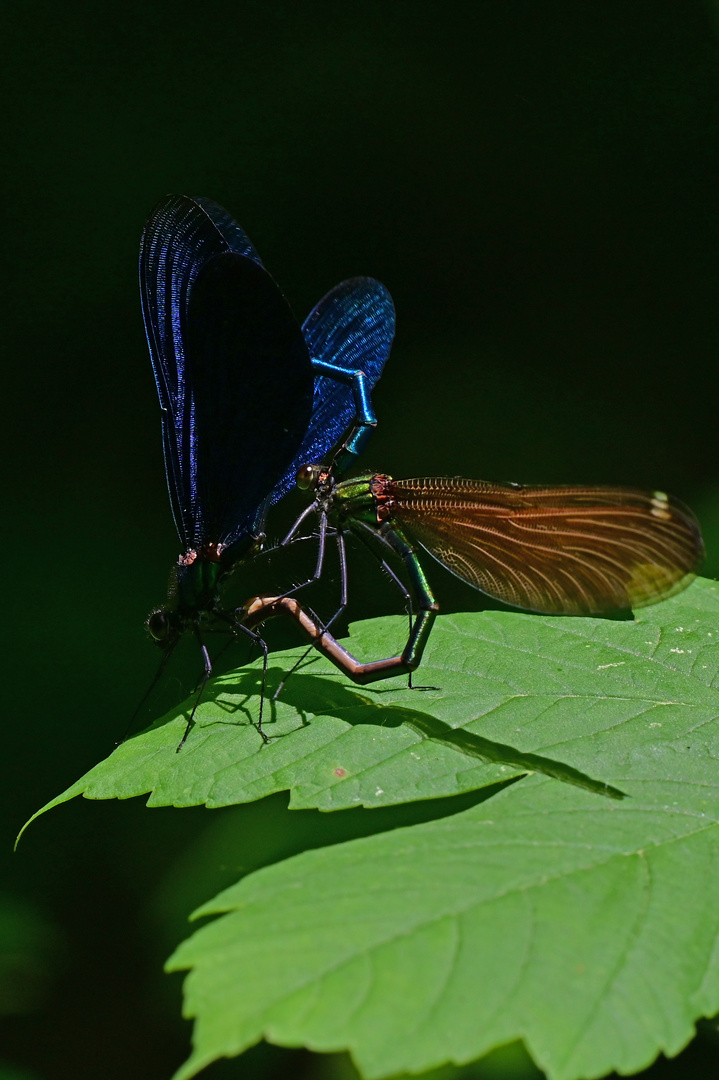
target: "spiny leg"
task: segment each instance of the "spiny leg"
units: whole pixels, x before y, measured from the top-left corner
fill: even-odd
[[[270,739],[265,733],[262,726],[269,652],[267,644],[262,635],[246,626],[238,619],[236,614],[231,615],[226,612],[217,612],[218,617],[228,623],[231,633],[236,636],[239,630],[249,638],[252,644],[260,647],[263,657],[263,663],[259,712],[257,730],[265,744],[269,743]]]
[[[339,530],[335,533],[340,569],[341,591],[339,607],[327,622],[323,623],[318,619],[313,612],[308,612],[318,626],[322,626],[324,633],[345,610],[348,602],[347,570],[346,551],[343,531]],[[303,664],[314,646],[310,645],[283,678],[273,695],[273,700],[277,700],[290,676]],[[284,594],[280,599],[284,599],[288,594]]]
[[[263,710],[268,660],[268,647],[261,636],[225,613],[217,612],[218,617],[222,618],[229,623],[233,632],[240,630],[255,643],[260,645],[263,653],[263,667],[259,713],[257,729],[264,743],[268,743],[269,739],[262,728]],[[183,736],[175,751],[180,751],[184,745],[191,729],[194,725],[194,718],[206,686],[212,674],[212,664],[207,647],[202,639],[199,628],[195,626],[195,633],[203,658],[203,673],[200,680],[194,704]]]
[[[381,531],[372,529],[362,522],[352,521],[354,533],[366,542],[365,531],[378,539],[403,560],[418,600],[419,610],[416,617],[412,619],[406,645],[401,655],[374,662],[361,663],[327,632],[328,624],[324,624],[308,609],[299,604],[297,600],[287,595],[258,601],[251,616],[253,624],[280,613],[292,618],[297,622],[319,651],[356,683],[365,684],[402,674],[410,674],[419,664],[439,608],[414,548],[400,530],[382,526]],[[407,594],[407,590],[391,569],[387,567],[392,579],[396,581],[403,594]],[[346,559],[343,574],[343,599],[346,603]],[[410,684],[410,689],[434,690],[438,687],[415,687]]]
[[[414,616],[413,602],[411,593],[387,562],[386,560],[381,560],[380,564],[382,569],[400,591],[405,601],[405,607],[408,617],[408,638],[411,636]],[[413,670],[408,671],[408,689],[415,691],[436,691],[442,689],[439,687],[427,685],[425,686],[416,686],[413,682]],[[378,557],[375,552],[375,557],[380,558]]]
[[[286,546],[295,539],[295,535],[304,521],[310,514],[318,512],[317,504],[313,502],[303,510],[297,518],[284,538],[277,544],[277,548],[281,548]],[[274,547],[266,550],[276,550]]]
[[[245,605],[248,625],[256,625],[271,617],[282,614],[294,619],[311,640],[316,648],[353,681],[362,685],[407,673],[419,666],[439,606],[434,598],[415,550],[400,530],[382,526],[382,537],[403,560],[418,599],[419,609],[404,649],[401,655],[367,663],[360,662],[331,636],[313,614],[292,597],[255,597]]]
[[[314,572],[310,577],[281,594],[283,596],[291,596],[319,580],[323,570],[327,535],[328,531],[328,516],[325,509],[313,505],[306,509],[297,520],[290,531],[278,546],[283,547],[295,539],[294,534],[301,523],[308,515],[309,511],[316,512],[319,520],[318,529],[318,552]]]
[[[380,542],[392,551],[394,550],[387,540],[375,528],[360,520],[354,523],[355,534],[375,560],[379,562],[381,568],[400,592],[404,601],[405,609],[409,619],[409,633],[411,629],[414,612],[412,596],[410,592],[386,560],[378,554],[369,538]]]
[[[418,602],[419,610],[410,632],[409,638],[402,655],[410,674],[419,665],[440,606],[435,599],[416,550],[400,529],[385,524],[380,527],[379,532],[392,548],[403,560]],[[432,687],[414,689],[440,689]]]
[[[203,641],[198,627],[196,625],[195,630],[195,636],[199,644],[203,659],[204,670],[200,680],[194,704],[182,738],[176,749],[176,753],[179,753],[186,741],[190,731],[194,724],[194,717],[207,683],[212,673],[212,665],[207,648]]]
[[[361,540],[403,596],[409,621],[408,638],[408,647],[412,640],[414,620],[414,607],[411,593],[391,567],[386,560],[382,559],[369,541],[369,536],[380,541],[396,554],[400,555],[407,566],[411,580],[419,585],[417,589],[420,606],[420,619],[422,619],[422,600],[434,613],[427,629],[423,632],[421,650],[415,668],[419,664],[438,606],[435,602],[423,570],[411,545],[404,539],[402,552],[382,532],[373,528],[363,521],[359,520],[353,523],[355,535]],[[436,691],[442,688],[434,686],[414,686],[412,679],[414,667],[408,669],[408,689],[416,691]],[[418,626],[417,639],[422,631]],[[411,569],[407,562],[408,557],[412,564]]]

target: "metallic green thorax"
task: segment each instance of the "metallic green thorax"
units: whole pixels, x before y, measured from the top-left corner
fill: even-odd
[[[219,592],[224,580],[231,574],[235,567],[252,553],[253,548],[262,546],[264,535],[259,533],[255,536],[243,537],[240,543],[229,545],[208,543],[197,549],[190,549],[180,556],[170,578],[167,603],[149,614],[146,626],[155,641],[162,649],[171,650],[185,631],[193,627],[197,635],[201,624],[218,620],[225,624],[233,622],[233,614],[222,609]],[[208,656],[206,656],[207,672],[212,671]]]
[[[330,518],[338,523],[351,522],[352,519],[365,521],[370,524],[377,525],[376,501],[372,489],[373,474],[368,474],[337,483],[332,489],[329,502]]]
[[[199,557],[189,564],[180,564],[175,568],[174,579],[175,588],[173,592],[177,611],[181,614],[193,615],[200,611],[211,609],[217,594],[220,579],[225,570],[219,561],[212,561]]]
[[[264,535],[243,537],[241,543],[230,545],[208,543],[196,550],[190,550],[181,556],[174,570],[170,583],[168,609],[176,613],[182,619],[193,619],[203,614],[219,610],[219,589],[222,582],[240,563],[252,555],[256,549],[261,549]]]

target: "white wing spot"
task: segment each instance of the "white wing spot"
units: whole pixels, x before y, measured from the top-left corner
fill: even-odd
[[[651,500],[651,514],[663,520],[671,520],[672,515],[668,508],[668,497],[665,492],[655,491]]]

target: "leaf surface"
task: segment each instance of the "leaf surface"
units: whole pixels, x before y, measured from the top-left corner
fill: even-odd
[[[215,1058],[234,1055],[263,1037],[274,1043],[323,1051],[350,1050],[362,1074],[369,1079],[424,1071],[444,1062],[466,1063],[509,1041],[521,1039],[551,1080],[585,1080],[616,1070],[624,1074],[644,1068],[660,1051],[675,1055],[692,1036],[696,1019],[719,1010],[719,875],[718,784],[667,779],[634,781],[631,798],[616,802],[535,776],[456,816],[308,852],[250,875],[196,912],[196,916],[224,913],[181,945],[169,962],[169,970],[192,968],[185,985],[185,1014],[196,1019],[193,1055],[175,1079],[186,1080]]]
[[[674,1055],[690,1038],[697,1018],[719,1012],[719,723],[719,585],[699,580],[689,590],[624,622],[546,617],[496,612],[455,615],[438,620],[420,674],[441,691],[409,692],[403,679],[359,690],[315,655],[288,683],[266,726],[273,740],[264,747],[256,731],[258,665],[216,679],[180,754],[187,705],[127,742],[49,806],[80,794],[93,799],[149,794],[150,805],[229,805],[289,789],[292,806],[328,809],[387,805],[471,791],[504,779],[524,777],[464,813],[300,854],[245,877],[196,913],[217,916],[179,947],[168,966],[189,971],[185,1012],[196,1020],[193,1055],[176,1077],[185,1080],[215,1058],[236,1054],[259,1039],[329,1051],[348,1048],[368,1079],[426,1070],[444,1062],[466,1063],[507,1042],[521,1038],[551,1080],[576,1080],[644,1068],[660,1051]],[[363,656],[392,655],[402,642],[403,620],[376,620],[354,627],[350,646]],[[272,656],[268,692],[289,669],[297,651]]]
[[[288,789],[291,807],[330,810],[387,805],[466,792],[529,772],[540,772],[594,791],[618,794],[644,778],[713,783],[716,718],[719,708],[719,584],[700,579],[681,595],[641,611],[634,621],[549,617],[502,612],[465,613],[438,618],[420,672],[421,680],[441,690],[409,691],[405,677],[359,689],[316,653],[289,679],[277,703],[271,694],[302,651],[272,654],[268,673],[265,728],[272,740],[265,746],[256,732],[261,674],[259,662],[210,682],[185,746],[177,752],[194,698],[123,744],[38,813],[80,794],[92,799],[125,798],[149,793],[149,806],[231,805]],[[353,626],[349,646],[362,657],[390,656],[402,646],[406,622],[401,619],[377,619]]]

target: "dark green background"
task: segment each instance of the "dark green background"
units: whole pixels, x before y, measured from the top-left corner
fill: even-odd
[[[388,284],[397,304],[398,330],[393,356],[374,398],[381,423],[364,463],[400,476],[445,473],[532,482],[616,482],[668,489],[695,505],[707,528],[710,573],[719,568],[719,469],[716,458],[719,375],[719,39],[714,9],[695,0],[668,2],[435,2],[279,3],[242,1],[209,5],[22,4],[3,16],[3,283],[4,407],[2,832],[0,836],[0,1012],[12,1013],[0,1022],[0,1062],[38,1080],[153,1080],[167,1077],[185,1053],[190,1028],[178,1020],[180,979],[161,976],[161,963],[184,933],[186,912],[243,871],[309,844],[407,820],[409,812],[325,816],[283,813],[284,799],[234,811],[146,811],[141,804],[74,803],[39,821],[11,856],[15,831],[35,809],[111,750],[151,677],[158,658],[142,630],[146,612],[161,599],[177,547],[164,485],[157,407],[139,310],[135,265],[142,222],[153,202],[169,191],[206,195],[226,205],[245,227],[300,317],[338,280],[357,274],[372,274]],[[342,1062],[268,1051],[208,1069],[207,1077],[346,1076]],[[352,618],[396,610],[396,600],[367,568],[358,568]],[[715,1075],[716,1049],[705,1037],[673,1065],[657,1065],[652,1076]],[[432,578],[445,609],[480,608],[482,598],[432,566]],[[156,712],[197,675],[191,649],[178,658],[154,707]],[[299,570],[276,560],[271,572],[284,581]]]

